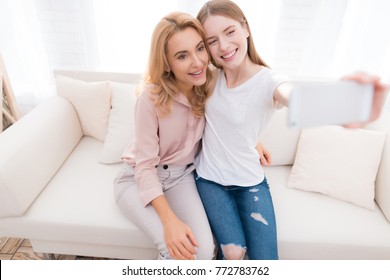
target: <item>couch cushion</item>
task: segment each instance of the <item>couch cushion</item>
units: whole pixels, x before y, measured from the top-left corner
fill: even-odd
[[[384,146],[383,148],[381,164],[380,164],[376,180],[375,195],[375,199],[377,203],[385,214],[390,223],[390,178],[389,174],[390,164],[390,112],[384,109],[381,117],[376,121],[371,123],[365,127],[365,129],[385,131],[387,134]]]
[[[107,132],[108,122],[110,107],[110,89],[107,81],[97,82],[88,82],[59,75],[57,75],[55,79],[56,81],[57,95],[66,98],[72,103],[76,110],[81,124],[84,135],[93,137],[104,142]]]
[[[91,137],[83,137],[78,145],[59,171],[43,191],[25,215],[16,219],[3,219],[1,223],[8,231],[6,236],[16,236],[56,243],[60,242],[74,246],[79,243],[81,247],[91,245],[101,246],[101,248],[114,246],[128,248],[128,258],[136,258],[131,251],[131,247],[144,249],[153,252],[155,247],[149,238],[144,234],[121,213],[115,202],[112,189],[114,179],[122,164],[106,165],[99,163],[100,152],[103,148],[103,143]],[[111,255],[105,251],[95,252],[96,256],[108,256],[122,258],[127,257],[116,255],[114,251]]]
[[[109,81],[109,83],[111,94],[111,108],[109,116],[108,131],[104,144],[104,148],[101,154],[100,162],[108,164],[122,162],[121,158],[126,146],[134,140],[134,110],[136,99],[135,91],[136,85]]]
[[[300,129],[294,129],[287,127],[287,119],[288,109],[284,107],[284,108],[277,110],[267,126],[260,136],[259,140],[267,149],[271,153],[272,159],[272,166],[283,165],[292,165],[294,162],[298,142],[300,134]]]
[[[265,167],[266,173],[274,203],[276,218],[280,259],[390,259],[390,225],[377,205],[371,211],[361,207],[317,193],[287,188],[286,185],[291,168],[286,166]]]
[[[72,151],[82,137],[82,133],[79,121],[76,113],[72,105],[64,98],[55,97],[40,104],[29,113],[1,134],[0,142],[0,217],[22,215],[27,209],[57,171]]]
[[[323,127],[303,129],[301,134],[298,146],[296,158],[287,185],[287,187],[310,191],[319,192],[328,196],[350,202],[362,207],[370,209],[374,209],[375,185],[375,181],[381,159],[383,145],[386,136],[384,132],[375,131],[371,131],[363,129],[347,129],[340,126],[323,126]]]

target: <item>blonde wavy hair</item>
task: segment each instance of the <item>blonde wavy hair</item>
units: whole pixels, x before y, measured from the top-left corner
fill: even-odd
[[[181,12],[173,12],[161,19],[155,28],[152,37],[148,67],[145,73],[143,83],[141,87],[147,87],[149,88],[156,107],[162,116],[169,114],[172,109],[172,101],[174,97],[178,95],[180,91],[177,86],[176,79],[172,71],[167,71],[170,67],[167,58],[167,43],[173,35],[188,28],[194,28],[205,42],[205,35],[202,26],[198,20],[191,15]],[[194,86],[192,90],[192,97],[189,101],[191,105],[194,114],[200,117],[204,115],[205,111],[205,103],[207,98],[212,92],[212,71],[207,66],[206,79],[206,83],[200,86]],[[209,58],[210,53],[206,46]]]
[[[256,64],[264,66],[269,67],[259,55],[256,51],[249,24],[242,10],[233,2],[229,0],[210,0],[203,5],[201,9],[198,13],[197,18],[203,25],[209,16],[214,15],[218,15],[230,18],[238,22],[244,27],[245,23],[249,34],[248,40],[248,49],[247,53],[252,62]],[[217,64],[211,57],[211,61],[214,66],[222,70],[222,66]]]

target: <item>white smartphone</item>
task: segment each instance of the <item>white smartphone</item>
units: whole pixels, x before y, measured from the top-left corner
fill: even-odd
[[[357,122],[365,121],[369,118],[371,111],[373,95],[373,86],[369,84],[361,84],[354,81],[339,80],[335,81],[299,81],[293,82],[293,89],[289,100],[288,121],[289,126],[295,128],[301,128],[324,125],[340,125]]]

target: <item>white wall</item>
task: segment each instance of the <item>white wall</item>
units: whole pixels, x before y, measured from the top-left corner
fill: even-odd
[[[96,47],[97,43],[94,20],[92,0],[35,0],[37,5],[38,17],[41,24],[43,36],[50,64],[53,69],[85,69],[92,68],[98,64],[99,58]]]
[[[318,77],[339,76],[345,71],[349,71],[348,65],[340,64],[347,55],[351,65],[362,66],[368,65],[365,61],[372,56],[369,70],[375,72],[379,68],[379,74],[384,76],[385,81],[390,82],[390,63],[384,63],[390,56],[390,48],[381,60],[377,51],[375,54],[370,53],[370,45],[366,45],[360,61],[355,61],[357,50],[351,51],[354,47],[352,42],[345,42],[345,37],[353,32],[357,37],[363,27],[367,26],[364,34],[369,34],[371,40],[375,40],[375,34],[370,34],[368,28],[389,26],[390,20],[382,21],[383,15],[390,6],[389,1],[372,0],[260,0],[254,1],[236,0],[246,15],[250,23],[256,46],[260,54],[271,67],[292,77],[306,77],[312,75]],[[35,1],[39,25],[50,69],[94,69],[114,71],[142,72],[146,63],[151,33],[155,24],[159,18],[174,9],[187,11],[195,16],[198,10],[206,0],[145,0],[141,2],[147,6],[142,10],[132,10],[133,1],[118,0],[17,0],[22,3],[30,3]],[[346,9],[350,8],[346,18],[360,17],[359,13],[349,14],[363,5],[368,6],[367,12],[380,6],[383,11],[370,25],[363,22],[370,22],[370,14],[365,14],[358,30],[350,26],[345,26]],[[23,75],[31,75],[32,70],[25,72],[19,70],[33,64],[26,61],[18,62],[19,56],[12,55],[11,61],[16,61],[9,70],[17,84],[21,78],[15,78],[17,71]],[[104,7],[100,12],[105,21],[95,22],[96,16],[94,7]],[[137,24],[129,24],[128,17],[137,17]],[[375,49],[389,47],[389,44],[377,44]],[[27,86],[17,88],[16,94],[23,91]],[[0,18],[0,23],[8,20],[6,15]],[[8,48],[6,44],[2,43],[3,52]],[[117,3],[120,9],[112,7],[112,3]],[[336,46],[339,41],[343,44],[338,50]],[[0,0],[1,3],[12,2],[11,0]],[[33,76],[30,80],[41,81]],[[109,15],[116,20],[110,22]],[[8,23],[2,23],[3,30]],[[101,32],[96,35],[96,28]],[[152,12],[150,6],[155,7]],[[40,59],[44,62],[44,55]]]

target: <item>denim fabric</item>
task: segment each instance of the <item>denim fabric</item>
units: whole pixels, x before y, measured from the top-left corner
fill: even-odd
[[[277,238],[275,217],[272,199],[266,178],[259,184],[251,187],[229,186],[223,186],[211,181],[205,179],[199,176],[195,172],[195,179],[199,193],[206,211],[214,236],[218,245],[218,257],[225,259],[234,258],[231,251],[232,247],[245,249],[249,260],[253,260],[264,259],[268,260],[273,259],[278,259]]]

